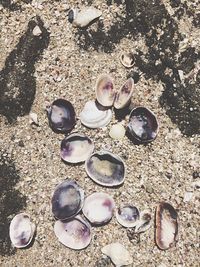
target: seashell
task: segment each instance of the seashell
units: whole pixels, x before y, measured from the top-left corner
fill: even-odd
[[[156,209],[155,233],[155,240],[158,247],[163,250],[170,249],[168,248],[172,247],[176,240],[178,231],[178,223],[177,221],[178,215],[176,211],[170,204],[165,202],[160,202],[162,203],[159,203]]]
[[[86,160],[85,165],[86,171],[88,175],[92,180],[98,184],[109,187],[117,186],[123,183],[125,178],[125,165],[122,159],[118,156],[108,151],[102,151],[94,153]]]
[[[68,18],[69,22],[73,24],[74,26],[81,27],[85,27],[95,20],[95,19],[99,18],[102,14],[103,13],[99,10],[93,7],[85,7],[87,8],[83,8],[79,13],[77,9],[72,9],[69,11]]]
[[[116,109],[120,109],[125,107],[129,103],[133,93],[134,85],[134,80],[131,78],[129,78],[124,84],[116,95],[116,97],[114,102],[114,106]]]
[[[144,232],[150,228],[151,224],[151,218],[152,220],[151,214],[149,210],[145,210],[140,213],[140,217],[136,224],[135,229],[135,233],[140,233]]]
[[[104,74],[99,77],[96,83],[95,89],[97,102],[98,101],[102,106],[107,107],[111,107],[113,104],[116,109],[120,109],[126,107],[124,106],[128,105],[132,96],[134,87],[134,80],[131,78],[128,79],[120,89],[118,92],[115,89],[113,81],[110,75]]]
[[[69,219],[73,217],[82,209],[84,197],[84,192],[78,185],[75,181],[69,180],[65,180],[60,184],[56,187],[51,200],[52,204],[52,212],[56,218],[61,220],[65,220]]]
[[[107,194],[105,193],[97,193],[97,192],[92,194],[85,199],[83,208],[82,210],[84,215],[91,223],[95,225],[99,225],[104,224],[111,220],[115,206],[114,199]]]
[[[70,131],[74,126],[76,121],[75,120],[75,113],[73,105],[68,101],[63,99],[58,99],[54,101],[51,106],[47,108],[47,111],[49,122],[50,127],[56,132],[59,132],[64,133]]]
[[[125,130],[124,126],[120,123],[113,125],[112,126],[109,133],[110,137],[114,139],[118,139],[119,140],[124,138],[125,134]]]
[[[100,110],[97,106],[95,102],[96,101],[88,101],[85,105],[81,113],[80,114],[80,119],[82,124],[89,128],[100,128],[104,127],[110,123],[112,116],[112,112],[110,109],[106,110]]]
[[[77,163],[85,161],[93,152],[94,149],[94,145],[91,139],[84,135],[80,134],[74,133],[63,139],[61,143],[61,158],[65,161],[71,163]]]
[[[120,60],[123,66],[127,68],[131,68],[134,64],[135,59],[134,58],[134,54],[130,52],[128,53],[122,53],[120,57]]]
[[[67,247],[76,250],[80,250],[85,248],[90,244],[91,240],[91,228],[90,224],[79,215],[73,219],[67,222],[63,222],[59,220],[55,222],[54,229],[55,234],[59,241],[60,242]]]
[[[128,265],[133,263],[133,259],[130,255],[130,254],[123,245],[117,242],[115,243],[113,243],[109,244],[102,248],[102,253],[108,256],[115,265],[115,266],[119,267]]]
[[[150,142],[154,140],[156,138],[158,131],[158,123],[156,117],[153,112],[148,109],[144,107],[137,107],[131,111],[129,119],[128,130],[132,137],[136,140],[142,143]]]
[[[139,211],[136,206],[126,205],[122,207],[117,209],[116,214],[117,221],[123,226],[126,227],[135,227],[137,225],[139,218]]]
[[[25,213],[19,213],[13,218],[10,224],[9,233],[12,244],[17,248],[22,248],[26,247],[30,244],[32,240],[36,229],[35,224],[30,221],[30,217]]]

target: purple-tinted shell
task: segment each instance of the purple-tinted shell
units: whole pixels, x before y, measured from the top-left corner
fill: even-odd
[[[77,213],[81,210],[83,204],[84,196],[84,192],[78,185],[75,181],[67,180],[66,180],[57,186],[54,192],[52,199],[52,212],[56,218],[62,220],[66,220],[75,217]]]
[[[137,107],[131,111],[129,120],[128,129],[129,132],[133,138],[142,143],[150,142],[154,140],[156,138],[158,131],[158,123],[156,117],[153,112],[148,109],[144,107]]]
[[[118,210],[116,212],[116,216],[117,220],[122,226],[127,227],[135,227],[136,225],[137,220],[139,220],[139,215],[140,217],[139,210],[138,211],[137,207],[130,205],[125,205],[125,206],[118,208]]]
[[[74,126],[76,121],[75,116],[75,111],[73,105],[68,101],[64,99],[56,99],[52,104],[47,110],[49,122],[50,127],[56,132],[59,132],[64,133],[70,131]]]

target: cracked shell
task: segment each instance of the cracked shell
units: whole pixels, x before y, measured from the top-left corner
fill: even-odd
[[[59,132],[64,133],[70,131],[74,126],[76,121],[75,117],[75,113],[73,105],[68,101],[64,99],[56,99],[51,105],[51,106],[46,108],[50,126],[55,132]]]
[[[159,203],[156,209],[155,233],[155,240],[157,245],[160,249],[165,250],[171,248],[174,244],[176,240],[178,231],[178,223],[177,221],[178,215],[175,209],[170,204],[165,202],[160,202],[162,203]]]
[[[125,165],[122,159],[118,156],[108,151],[101,151],[99,152],[94,153],[86,160],[85,164],[85,168],[88,175],[92,180],[98,184],[108,187],[118,186],[119,185],[123,183],[125,178]]]
[[[133,109],[130,114],[128,128],[127,128],[132,137],[136,140],[142,143],[150,142],[154,140],[156,138],[158,131],[158,127],[159,129],[158,123],[156,117],[153,112],[148,109],[144,107],[138,107],[134,109]]]
[[[91,139],[84,135],[76,133],[74,133],[63,139],[61,143],[61,158],[65,161],[71,163],[75,163],[84,162],[92,153],[94,149],[94,145]]]
[[[82,209],[84,197],[84,192],[78,185],[75,181],[69,180],[65,180],[60,184],[56,187],[52,197],[51,204],[52,202],[52,212],[57,219],[63,220],[67,220],[76,216],[77,213]]]
[[[55,222],[54,229],[55,234],[59,241],[60,242],[67,247],[76,250],[80,250],[85,248],[90,244],[91,240],[91,228],[90,224],[79,215],[73,219],[67,222],[63,222],[59,220]]]
[[[36,229],[35,224],[30,221],[30,217],[25,213],[19,213],[21,214],[17,214],[12,220],[10,224],[9,233],[12,244],[17,248],[22,248],[26,247],[30,244],[32,240]]]
[[[129,227],[135,227],[139,219],[139,209],[138,211],[137,207],[129,205],[125,205],[125,206],[118,208],[116,212],[116,217],[118,222],[123,226],[128,228]]]
[[[83,208],[82,210],[84,215],[92,224],[97,225],[101,225],[106,223],[111,220],[114,211],[115,205],[113,198],[107,194],[105,193],[97,192],[92,194],[85,199]]]

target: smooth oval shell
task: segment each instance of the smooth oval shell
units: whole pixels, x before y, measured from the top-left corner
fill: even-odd
[[[96,101],[88,101],[85,105],[81,113],[80,114],[80,119],[82,124],[89,128],[100,128],[104,127],[110,123],[112,116],[112,112],[110,109],[104,110],[100,110],[97,106],[95,102]]]
[[[124,138],[126,130],[125,130],[124,126],[120,123],[113,125],[112,126],[109,133],[110,137],[114,139],[118,139],[119,140]]]
[[[118,156],[108,151],[102,151],[94,153],[86,160],[85,165],[86,171],[90,178],[97,183],[104,186],[110,187],[119,185],[123,183],[125,178],[125,165],[122,159]]]
[[[66,220],[71,218],[75,216],[82,208],[84,197],[84,192],[78,185],[75,181],[67,180],[65,180],[60,184],[56,187],[52,197],[51,204],[52,202],[52,212],[56,218],[62,220]]]
[[[75,113],[73,105],[68,101],[64,99],[56,99],[49,108],[47,108],[48,117],[50,126],[54,131],[64,133],[70,131],[74,126],[76,121],[75,118]]]
[[[117,91],[116,97],[114,102],[114,106],[116,109],[120,109],[125,107],[130,101],[133,93],[134,87],[134,80],[131,78],[129,78],[120,89],[118,93]]]
[[[9,230],[9,233],[12,244],[17,248],[23,248],[28,246],[32,240],[35,232],[35,224],[34,224],[30,221],[30,217],[25,213],[22,213],[18,214],[12,219]]]
[[[134,58],[134,54],[130,52],[128,53],[122,53],[120,57],[120,60],[123,66],[125,66],[127,68],[131,68],[134,64],[135,60]]]
[[[168,249],[173,246],[174,242],[175,243],[178,231],[178,223],[177,221],[178,215],[175,209],[170,204],[165,202],[160,202],[162,203],[159,203],[156,209],[155,233],[155,238],[157,246],[161,249],[164,250]]]
[[[74,133],[63,139],[61,143],[61,158],[65,161],[71,163],[77,163],[85,161],[92,153],[94,149],[94,145],[91,139],[84,135],[80,134]]]
[[[135,227],[139,218],[139,209],[138,211],[137,207],[129,205],[125,205],[125,206],[118,208],[116,212],[116,216],[117,220],[122,226],[127,227]]]
[[[97,192],[92,194],[85,199],[83,208],[82,210],[84,215],[92,224],[99,225],[104,224],[111,220],[114,211],[115,205],[113,198],[108,195],[109,194],[103,193],[97,193]]]
[[[111,107],[113,104],[115,99],[116,93],[114,87],[114,83],[110,75],[108,75],[104,74],[106,75],[101,75],[98,79],[96,83],[96,96],[97,100],[102,106],[107,107]]]
[[[90,244],[91,240],[91,227],[89,223],[80,216],[78,215],[73,219],[67,222],[63,222],[59,220],[55,222],[54,229],[55,234],[60,242],[67,247],[68,247],[75,250],[80,250],[85,248]]]
[[[108,256],[115,265],[115,266],[119,267],[132,264],[133,263],[133,259],[130,254],[123,245],[117,242],[116,243],[112,243],[107,245],[102,248],[102,253]]]
[[[138,141],[142,143],[153,141],[156,137],[158,132],[158,123],[156,117],[153,112],[148,109],[144,107],[137,107],[131,111],[129,119],[128,130],[132,137]]]

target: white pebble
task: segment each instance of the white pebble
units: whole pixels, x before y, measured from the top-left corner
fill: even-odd
[[[110,130],[109,134],[111,138],[116,139],[123,139],[125,135],[125,130],[124,126],[120,123],[113,125]]]

